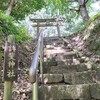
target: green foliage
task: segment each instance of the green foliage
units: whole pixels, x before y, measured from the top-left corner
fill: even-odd
[[[92,22],[98,19],[100,19],[100,13],[97,13],[97,14],[90,18],[89,22],[85,24],[85,27],[84,25],[83,30],[89,26]]]
[[[96,71],[100,71],[100,67],[98,66],[100,66],[98,62],[92,64],[94,70]]]
[[[69,9],[67,9],[69,6],[70,4],[71,3],[66,0],[46,0],[45,2],[47,7],[50,7],[52,11],[53,14],[55,14],[55,12],[58,14],[57,10],[58,12],[59,10],[59,16],[61,14],[65,14],[69,12]]]
[[[35,11],[41,9],[44,5],[44,4],[43,0],[29,0],[31,1],[27,0],[18,0],[17,6],[15,6],[11,14],[12,16],[18,20],[19,19],[20,20],[26,16],[27,15],[34,12]]]
[[[21,43],[23,41],[27,41],[33,38],[29,35],[29,34],[27,30],[26,30],[24,26],[21,26],[17,28],[18,34],[14,35],[16,36],[17,43]]]
[[[8,16],[4,15],[6,14],[0,13],[0,34],[6,34],[4,35],[15,34],[17,31],[17,29],[15,25],[14,26],[14,21],[12,17]]]
[[[12,16],[17,20],[23,20],[21,19],[25,18],[25,16],[31,13],[32,13],[37,10],[41,9],[45,4],[43,0],[17,0],[16,4],[12,11],[11,16]],[[0,0],[0,10],[3,12],[7,10],[8,6],[10,0]]]
[[[7,8],[9,0],[0,0],[0,11],[5,11]]]
[[[79,31],[83,30],[84,26],[84,23],[81,21],[75,25],[72,30],[72,32],[76,33],[77,32],[81,32]]]
[[[73,34],[79,32],[83,31],[94,21],[98,19],[100,19],[100,14],[98,12],[97,14],[90,18],[89,23],[88,21],[85,25],[83,22],[79,22],[73,30]]]
[[[0,36],[2,36],[6,37],[11,34],[14,34],[16,37],[16,42],[19,42],[27,40],[31,37],[28,36],[28,31],[26,30],[24,26],[21,26],[19,27],[15,25],[16,22],[14,20],[11,16],[6,16],[5,14],[1,13],[0,14]]]
[[[100,19],[100,13],[97,13],[97,14],[93,16],[90,20],[92,22],[98,19]]]
[[[88,42],[88,49],[96,54],[100,55],[100,23],[98,23],[98,25],[97,23],[91,31],[91,33],[88,39],[89,39]]]

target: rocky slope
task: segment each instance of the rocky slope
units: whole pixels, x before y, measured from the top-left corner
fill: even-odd
[[[85,55],[91,58],[90,60],[93,60],[91,61],[96,60],[98,63],[98,61],[100,58],[100,14],[96,15],[85,27],[85,29],[80,32],[79,32],[68,37],[67,39],[70,39],[74,48],[76,48]]]
[[[85,46],[88,50],[97,55],[100,55],[100,15],[97,15],[95,19],[94,17],[94,19],[90,25],[89,24],[88,28],[85,29],[83,33],[83,37],[82,37],[85,44]]]

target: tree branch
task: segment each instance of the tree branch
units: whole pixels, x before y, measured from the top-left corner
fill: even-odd
[[[10,0],[10,2],[6,11],[6,15],[10,15],[14,6],[16,5],[16,0]]]

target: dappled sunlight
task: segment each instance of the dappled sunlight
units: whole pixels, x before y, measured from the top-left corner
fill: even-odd
[[[49,81],[48,80],[46,77],[44,80],[44,84],[45,84]]]
[[[52,88],[52,86],[48,86],[48,92],[50,92]]]
[[[79,60],[78,60],[74,58],[73,59],[73,63],[76,64],[80,64]]]
[[[89,62],[87,63],[86,64],[87,68],[90,70],[92,70],[92,64],[93,63]]]

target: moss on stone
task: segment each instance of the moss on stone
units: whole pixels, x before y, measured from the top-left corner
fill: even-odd
[[[87,45],[86,43],[88,49],[95,54],[96,54],[100,55],[100,23],[98,23],[98,25],[97,23],[91,31],[90,29],[90,35],[87,41]]]
[[[88,22],[81,27],[80,26],[79,30],[76,31],[78,32],[73,33],[73,34],[84,31],[88,26],[96,20],[100,20],[100,13],[99,13],[95,15],[88,21]]]

